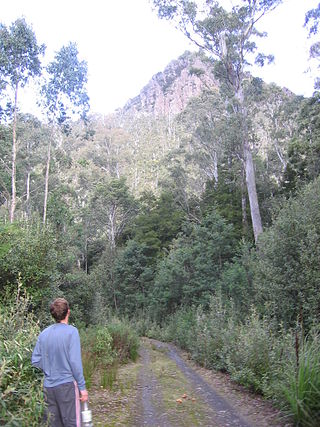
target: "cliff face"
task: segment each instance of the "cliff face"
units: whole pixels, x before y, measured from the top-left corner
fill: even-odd
[[[149,83],[144,87],[138,96],[128,101],[123,110],[124,113],[147,113],[156,116],[171,116],[182,112],[191,98],[198,96],[205,87],[217,87],[217,83],[213,77],[212,68],[212,64],[203,58],[199,54],[187,52],[176,60],[172,61],[163,71],[153,76]]]

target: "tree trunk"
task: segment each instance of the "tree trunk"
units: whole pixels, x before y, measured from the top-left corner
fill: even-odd
[[[249,142],[249,134],[247,120],[247,112],[244,103],[244,98],[241,85],[239,84],[235,94],[236,94],[236,98],[239,104],[236,108],[239,115],[240,113],[241,132],[243,156],[245,171],[246,183],[249,201],[252,224],[255,242],[257,242],[259,236],[263,231],[261,218],[256,187],[255,172],[251,148]]]
[[[50,139],[48,148],[47,161],[46,169],[45,182],[44,202],[43,213],[43,222],[44,226],[46,224],[47,212],[48,193],[49,185],[48,187],[49,179],[50,166],[51,156],[51,139]]]
[[[255,174],[253,160],[251,151],[247,143],[244,143],[243,152],[245,165],[246,183],[248,193],[253,230],[255,242],[257,242],[259,236],[263,231],[261,218],[258,200],[256,188]]]
[[[10,222],[11,224],[14,220],[15,211],[16,205],[16,134],[17,112],[17,106],[18,86],[18,82],[16,82],[15,91],[14,111],[13,126],[12,150],[12,162],[11,185],[11,189],[12,187],[11,193],[10,216]]]
[[[214,169],[213,170],[213,174],[215,182],[215,188],[217,187],[218,183],[218,158],[217,151],[214,151],[213,156],[213,165]]]
[[[242,220],[243,234],[246,236],[248,233],[248,224],[247,211],[246,184],[245,174],[245,170],[244,167],[242,172],[241,189],[241,196],[242,216]]]
[[[29,170],[27,174],[26,191],[26,210],[27,218],[30,218],[30,213],[31,215],[30,208],[30,179],[31,173]]]

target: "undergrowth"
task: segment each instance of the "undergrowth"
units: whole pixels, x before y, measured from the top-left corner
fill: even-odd
[[[112,388],[114,382],[117,376],[117,369],[119,364],[128,362],[130,360],[135,361],[138,355],[139,337],[128,323],[114,319],[104,326],[93,326],[81,331],[82,357],[84,374],[87,388],[90,389],[97,375],[99,384],[102,388]]]
[[[145,331],[146,336],[164,341],[171,341],[189,352],[194,360],[208,368],[228,372],[232,379],[254,392],[263,395],[274,402],[297,426],[306,427],[318,427],[320,423],[320,339],[319,328],[314,329],[306,339],[303,335],[303,331],[298,324],[297,330],[287,330],[277,323],[271,318],[259,316],[253,307],[248,314],[246,320],[242,322],[238,321],[231,302],[226,306],[222,301],[221,297],[217,296],[211,298],[210,308],[205,311],[202,307],[182,308],[170,317],[161,327],[147,319],[146,323],[148,327]],[[143,330],[143,325],[139,323],[139,328]]]
[[[0,307],[0,415],[1,425],[23,427],[40,427],[44,406],[42,391],[42,374],[31,366],[31,357],[34,345],[39,332],[39,326],[36,320],[29,311],[30,305],[30,301],[27,295],[20,293],[20,287],[13,296],[6,295]]]

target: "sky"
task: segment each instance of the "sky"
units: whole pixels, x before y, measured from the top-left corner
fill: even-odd
[[[92,112],[107,114],[123,106],[129,99],[138,95],[154,74],[163,70],[170,61],[177,58],[186,50],[196,49],[171,23],[158,19],[149,0],[0,0],[0,22],[8,26],[18,18],[23,16],[32,27],[39,43],[43,43],[47,46],[46,61],[52,60],[55,52],[71,41],[77,43],[80,58],[88,62],[88,91]],[[316,7],[320,0],[283,0],[283,4],[263,19],[260,24],[260,29],[268,32],[268,37],[258,42],[265,53],[272,53],[275,57],[275,63],[262,69],[254,69],[253,74],[262,78],[267,82],[274,82],[300,95],[311,96],[313,91],[313,84],[317,67],[308,60],[311,40],[307,38],[307,30],[303,28],[305,12]],[[22,100],[22,111],[32,96],[30,89]],[[223,0],[230,3],[237,0]]]

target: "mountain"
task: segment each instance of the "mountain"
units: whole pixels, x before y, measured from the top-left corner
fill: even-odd
[[[154,75],[137,96],[129,101],[112,115],[106,117],[96,116],[91,118],[89,137],[86,141],[82,138],[67,144],[70,157],[76,156],[81,164],[87,165],[81,172],[94,171],[96,181],[101,174],[116,178],[125,177],[132,192],[136,195],[149,190],[158,194],[164,186],[171,188],[180,180],[181,184],[189,193],[198,195],[204,190],[207,179],[217,181],[222,176],[218,169],[225,171],[233,168],[235,175],[232,179],[241,180],[241,149],[239,145],[237,128],[227,105],[220,94],[219,85],[213,74],[213,62],[200,53],[185,52],[182,56],[168,64],[164,70]],[[275,85],[269,85],[248,75],[247,85],[249,105],[251,141],[253,153],[259,160],[256,164],[269,175],[262,176],[257,169],[257,177],[262,187],[271,180],[279,182],[286,164],[288,143],[294,132],[298,107],[295,103],[295,95]],[[74,180],[78,173],[69,170]]]
[[[204,88],[208,88],[213,89],[219,87],[213,75],[212,63],[203,54],[186,52],[177,59],[170,62],[163,72],[160,72],[153,76],[149,82],[135,98],[129,100],[121,111],[125,114],[135,114],[144,113],[156,116],[173,116],[183,111],[187,105],[191,98],[198,96]]]

